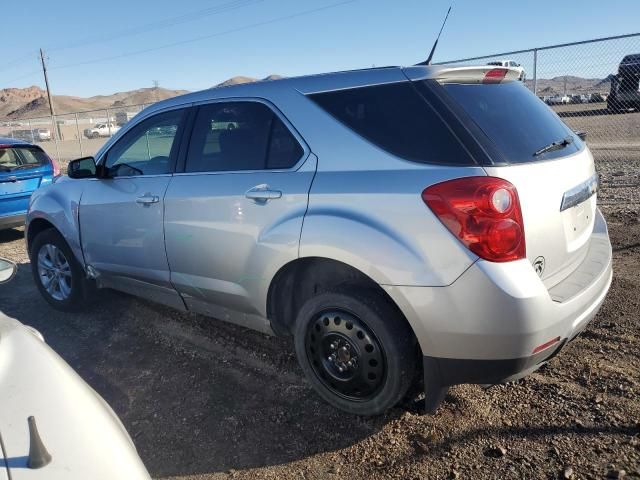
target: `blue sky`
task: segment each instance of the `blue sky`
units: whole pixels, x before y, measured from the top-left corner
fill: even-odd
[[[386,65],[408,65],[423,60],[427,55],[448,6],[452,3],[453,9],[434,60],[440,61],[639,31],[640,0],[617,0],[608,4],[597,1],[550,1],[394,0],[189,0],[178,3],[174,0],[108,0],[103,2],[31,0],[12,4],[10,16],[3,23],[3,60],[0,64],[0,88],[44,85],[36,49],[43,47],[47,53],[52,91],[56,94],[88,96],[152,86],[154,79],[163,87],[194,90],[207,88],[235,75],[262,77],[274,73],[290,76],[310,73]],[[565,74],[598,77],[607,75],[625,53],[640,52],[640,38],[543,54],[539,59],[541,77]],[[531,69],[531,56],[514,56],[527,70]]]

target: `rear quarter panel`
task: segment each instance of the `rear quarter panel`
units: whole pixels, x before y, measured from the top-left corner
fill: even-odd
[[[442,286],[452,284],[477,258],[456,240],[422,201],[421,191],[429,185],[455,177],[483,173],[474,169],[426,168],[417,167],[403,170],[356,172],[318,172],[313,184],[301,239],[300,257],[322,257],[334,259],[355,267],[381,285]]]
[[[358,269],[381,285],[441,286],[450,284],[478,258],[456,240],[425,204],[421,197],[422,191],[430,185],[454,178],[487,174],[481,167],[459,167],[428,165],[404,160],[390,154],[357,135],[309,100],[304,99],[305,118],[294,118],[294,124],[301,126],[301,133],[318,159],[318,169],[310,191],[309,204],[303,227],[300,245],[300,257],[323,257],[343,262]]]

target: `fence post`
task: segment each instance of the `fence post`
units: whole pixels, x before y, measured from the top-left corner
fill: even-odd
[[[537,94],[537,63],[538,49],[534,49],[533,52],[534,56],[533,61],[533,92],[536,96]]]
[[[77,136],[79,143],[80,153],[80,157],[83,157],[83,149],[82,140],[79,127],[79,122],[78,115],[79,114],[75,113],[75,119]]]
[[[31,122],[30,118],[28,121],[28,125],[32,142],[33,143],[35,143],[34,134],[33,136],[33,131],[31,123]]]
[[[106,109],[107,118],[108,132],[110,138],[112,135],[111,121],[110,117],[110,113],[109,109]]]
[[[59,142],[59,132],[57,124],[55,117],[55,115],[51,115],[52,123],[53,136],[55,145],[56,153],[56,159],[58,162],[62,162],[61,161],[58,142]]]

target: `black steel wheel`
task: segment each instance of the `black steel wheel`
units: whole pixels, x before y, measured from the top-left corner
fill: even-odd
[[[358,401],[366,400],[375,395],[383,383],[386,372],[386,362],[383,348],[369,327],[353,313],[342,310],[331,310],[321,313],[307,325],[306,344],[306,354],[314,373],[326,387],[337,395],[349,400]]]
[[[297,317],[294,338],[298,360],[309,381],[323,399],[339,409],[360,415],[378,415],[395,405],[406,393],[413,380],[416,363],[416,341],[406,321],[395,307],[379,292],[352,288],[341,292],[324,292],[309,299],[302,307]]]

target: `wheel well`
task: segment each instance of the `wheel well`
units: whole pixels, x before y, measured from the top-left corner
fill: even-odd
[[[297,314],[303,304],[311,297],[321,292],[347,286],[355,286],[363,289],[375,291],[384,297],[398,312],[400,318],[408,324],[403,314],[384,289],[369,277],[360,271],[344,263],[335,260],[317,257],[310,257],[294,260],[280,269],[271,283],[267,299],[267,313],[272,325],[273,330],[280,335],[287,335],[292,333]]]
[[[27,241],[29,253],[30,253],[32,243],[34,239],[37,235],[43,231],[52,228],[56,228],[50,222],[44,219],[36,218],[30,222],[29,227],[27,233]]]

